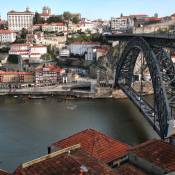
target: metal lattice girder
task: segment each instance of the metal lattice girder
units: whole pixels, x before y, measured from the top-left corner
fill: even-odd
[[[162,76],[164,73],[169,80],[173,80],[172,74],[174,70],[172,63],[169,58],[164,56],[165,54],[162,50],[158,52],[155,48],[156,47],[152,48],[142,37],[137,37],[128,42],[125,48],[117,65],[116,72],[115,83],[114,87],[119,86],[136,105],[144,115],[144,116],[149,122],[160,136],[162,138],[167,137],[168,133],[172,126],[173,119],[171,114],[170,104],[168,98],[167,93],[164,82],[165,82],[165,76]],[[152,81],[154,95],[154,99],[155,105],[153,107],[146,102],[142,97],[137,94],[137,92],[132,89],[132,82],[134,67],[136,63],[137,58],[140,52],[142,52],[148,66]]]

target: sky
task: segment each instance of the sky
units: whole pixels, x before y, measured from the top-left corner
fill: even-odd
[[[61,14],[65,11],[76,12],[82,13],[82,17],[85,17],[91,19],[109,19],[114,16],[115,17],[120,16],[121,12],[123,15],[138,14],[147,14],[153,17],[154,13],[158,13],[160,17],[161,16],[166,16],[175,13],[175,0],[0,0],[0,14],[3,19],[6,19],[6,16],[7,12],[11,10],[22,11],[28,6],[33,12],[37,11],[40,12],[43,6],[49,6],[54,14]]]

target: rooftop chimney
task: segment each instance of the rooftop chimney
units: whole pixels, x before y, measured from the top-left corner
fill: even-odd
[[[80,175],[86,175],[84,174],[88,172],[88,168],[84,165],[83,164],[80,168]]]

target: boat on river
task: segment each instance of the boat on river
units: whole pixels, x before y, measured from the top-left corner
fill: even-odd
[[[29,95],[28,98],[29,99],[47,99],[47,97],[45,96],[33,96]]]
[[[71,110],[75,110],[77,107],[77,105],[70,105],[66,107],[68,108],[66,109]]]

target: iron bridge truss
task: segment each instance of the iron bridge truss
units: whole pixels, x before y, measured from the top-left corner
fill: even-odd
[[[170,44],[170,48],[167,43],[165,46],[161,45],[156,45],[156,42],[152,43],[146,40],[144,37],[138,36],[139,37],[134,37],[128,41],[125,47],[117,64],[116,71],[115,79],[115,83],[114,87],[120,87],[124,92],[130,99],[139,109],[150,124],[157,133],[163,139],[175,133],[175,121],[174,119],[175,115],[174,111],[175,107],[175,68],[172,61],[171,57],[169,53],[170,49],[172,49]],[[133,79],[134,75],[134,68],[136,64],[136,60],[141,52],[147,64],[151,78],[153,93],[154,105],[150,105],[140,93],[136,91],[132,88]]]

